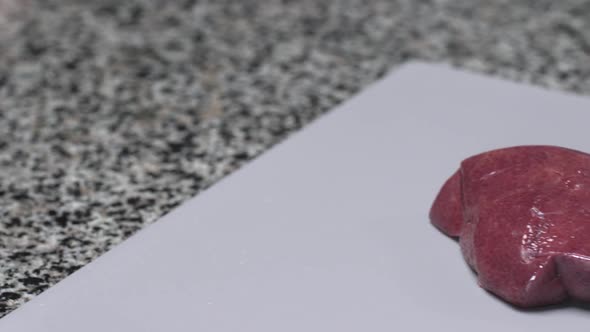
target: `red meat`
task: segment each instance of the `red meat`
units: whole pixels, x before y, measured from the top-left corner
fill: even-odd
[[[554,146],[520,146],[491,151],[468,158],[462,162],[459,170],[446,181],[429,212],[432,223],[448,236],[459,237],[461,249],[466,261],[477,273],[480,286],[516,306],[529,307],[558,303],[570,298],[590,302],[590,154]]]

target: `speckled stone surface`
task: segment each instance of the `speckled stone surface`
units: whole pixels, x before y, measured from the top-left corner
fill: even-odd
[[[6,314],[151,222],[369,84],[400,63],[412,59],[442,62],[511,79],[579,93],[590,93],[590,1],[509,1],[471,0],[451,1],[381,0],[322,1],[311,0],[283,1],[268,0],[222,1],[90,1],[0,0],[0,314]]]

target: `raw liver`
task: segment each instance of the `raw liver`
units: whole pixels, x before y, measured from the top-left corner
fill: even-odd
[[[431,222],[448,236],[459,237],[461,249],[466,261],[477,273],[480,286],[516,306],[529,307],[558,303],[570,298],[590,302],[590,154],[554,146],[520,146],[491,151],[471,157],[463,161],[458,171],[447,180],[433,203],[430,213]]]

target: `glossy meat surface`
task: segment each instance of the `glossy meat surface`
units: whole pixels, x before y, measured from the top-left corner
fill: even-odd
[[[552,146],[520,146],[491,151],[468,158],[462,162],[459,170],[445,183],[434,202],[430,214],[431,222],[449,236],[459,237],[462,252],[467,262],[478,273],[479,285],[516,306],[529,307],[558,303],[570,298],[590,302],[590,155],[578,151]]]

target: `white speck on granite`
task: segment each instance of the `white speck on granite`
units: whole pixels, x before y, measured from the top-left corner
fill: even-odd
[[[262,1],[194,0],[176,1],[0,0],[0,315],[4,315],[89,262],[124,239],[346,99],[402,62],[412,59],[441,62],[513,80],[585,94],[590,93],[590,3],[583,1],[431,0]]]

